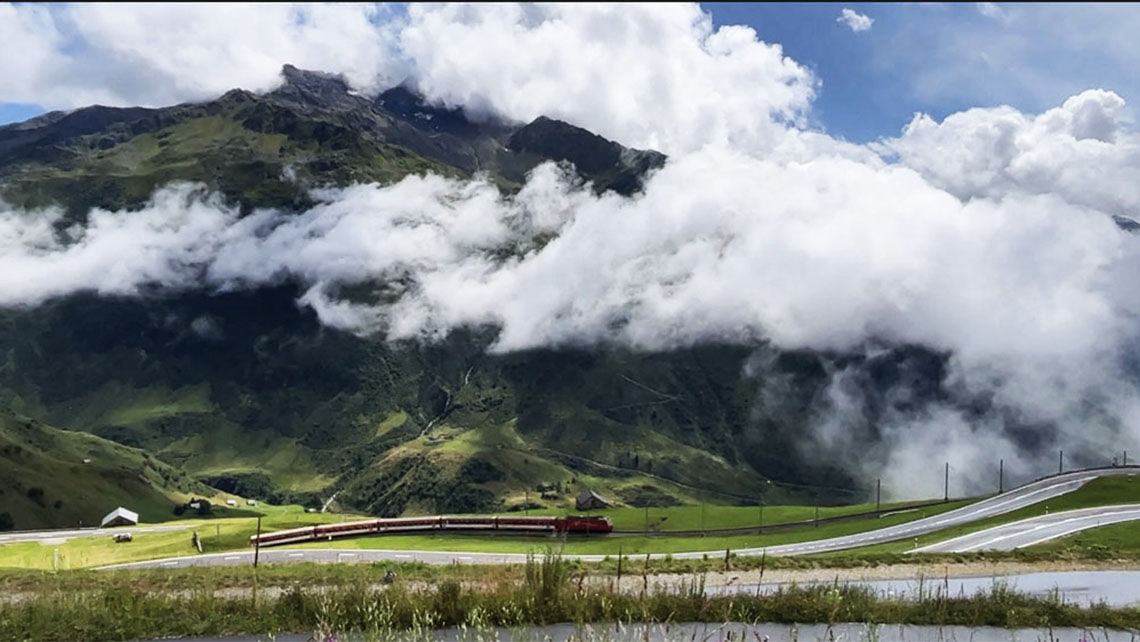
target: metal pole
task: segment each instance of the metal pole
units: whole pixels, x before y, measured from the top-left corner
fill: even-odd
[[[999,458],[999,494],[1004,493],[1004,460]]]
[[[881,478],[878,477],[876,487],[876,516],[879,516],[881,512]]]
[[[1059,467],[1058,474],[1064,473],[1063,472],[1063,450],[1059,450]]]
[[[259,560],[260,537],[261,535],[261,517],[257,517],[257,536],[255,540],[255,553],[253,565],[254,568],[257,568]]]
[[[948,502],[949,497],[948,488],[949,468],[949,464],[947,461],[945,465],[944,482],[944,502]]]

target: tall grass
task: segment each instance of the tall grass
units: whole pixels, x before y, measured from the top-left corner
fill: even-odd
[[[556,623],[719,622],[914,624],[1013,627],[1140,627],[1140,609],[1114,609],[1101,605],[1084,609],[1055,599],[1030,598],[999,584],[983,595],[953,596],[937,581],[911,601],[881,597],[867,588],[837,585],[789,587],[770,594],[707,595],[702,578],[645,592],[620,592],[612,586],[587,586],[575,581],[573,565],[551,551],[527,564],[524,581],[475,588],[447,578],[423,590],[406,586],[402,579],[386,586],[374,581],[319,588],[295,586],[285,592],[225,598],[210,590],[196,589],[179,594],[146,592],[125,581],[84,592],[50,591],[0,607],[0,640],[124,640],[176,636],[269,635],[287,632],[312,632],[318,640],[350,634],[353,638],[390,639],[397,632],[427,632],[440,627],[459,627],[466,631]]]

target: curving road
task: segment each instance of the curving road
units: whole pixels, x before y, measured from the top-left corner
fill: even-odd
[[[1070,492],[1097,477],[1140,473],[1140,467],[1121,467],[1073,472],[1042,479],[1002,494],[939,515],[885,528],[851,535],[784,545],[735,550],[735,554],[741,556],[773,555],[778,556],[802,555],[851,549],[910,538],[1012,511]],[[289,549],[276,548],[262,550],[260,560],[265,563],[311,562],[332,563],[421,562],[431,564],[515,564],[525,562],[527,556],[523,554],[429,551],[351,549]],[[250,564],[253,559],[253,550],[121,564],[102,568],[107,570]],[[675,559],[689,559],[724,555],[724,550],[675,553],[670,556]],[[567,555],[566,557],[583,561],[601,561],[606,555]],[[650,554],[651,559],[663,558],[666,554]],[[1091,509],[1103,512],[1108,509]]]
[[[912,552],[947,553],[971,552],[987,550],[1009,551],[1045,542],[1092,528],[1130,521],[1140,520],[1140,505],[1130,505],[1108,506],[1064,511],[1025,519],[976,532],[917,549]]]

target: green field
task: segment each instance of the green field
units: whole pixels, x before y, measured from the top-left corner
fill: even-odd
[[[871,517],[813,527],[809,526],[777,533],[722,536],[653,536],[555,537],[545,536],[523,537],[464,535],[451,534],[443,535],[393,536],[348,539],[299,545],[296,548],[344,548],[515,553],[526,553],[552,546],[567,554],[591,554],[616,555],[619,551],[623,554],[670,553],[693,551],[717,551],[778,545],[847,535],[895,525],[934,515],[966,505],[969,500],[961,500],[916,511],[898,512],[878,518]]]
[[[967,501],[959,501],[920,510],[893,513],[879,518],[873,517],[761,535],[668,537],[615,536],[557,538],[544,536],[518,537],[463,535],[419,535],[358,538],[299,545],[294,547],[321,548],[362,548],[408,550],[439,550],[524,553],[555,547],[569,554],[634,554],[692,551],[721,551],[727,548],[747,548],[797,542],[856,533],[906,522],[962,506]],[[197,554],[191,543],[191,534],[197,530],[205,553],[248,549],[248,537],[255,533],[256,520],[249,518],[219,518],[219,519],[174,521],[163,525],[187,525],[185,530],[157,533],[137,533],[131,543],[115,544],[110,537],[81,538],[45,545],[37,542],[0,544],[0,568],[50,570],[56,567],[57,552],[59,569],[78,569],[143,560]],[[268,532],[314,524],[356,520],[358,516],[304,513],[299,507],[263,507],[257,509],[267,513],[263,520],[263,530]],[[806,507],[785,507],[794,515]]]
[[[816,508],[812,506],[786,505],[764,506],[762,517],[760,506],[689,505],[661,508],[614,507],[591,512],[610,517],[616,530],[642,531],[656,532],[754,528],[762,523],[766,525],[812,521],[816,516]],[[820,519],[847,515],[875,512],[876,508],[874,502],[841,506],[825,506],[818,509]],[[908,509],[923,502],[912,501],[881,504],[882,513]],[[567,511],[549,510],[528,511],[530,515],[564,515]]]
[[[1133,557],[1140,555],[1140,526],[1135,522],[1127,522],[1090,529],[1062,538],[1042,543],[1028,548],[1035,552],[1063,554],[1082,553],[1090,556],[1112,558],[1124,556]]]
[[[21,542],[0,544],[0,569],[26,569],[49,570],[56,568],[57,553],[59,570],[89,568],[118,563],[197,554],[192,544],[192,533],[197,531],[205,553],[211,553],[248,548],[249,537],[256,532],[256,518],[244,517],[230,518],[223,517],[212,519],[199,519],[164,522],[162,526],[187,526],[184,530],[155,533],[133,533],[133,541],[128,543],[113,543],[112,532],[132,532],[131,526],[110,530],[105,536],[69,539],[63,542]],[[279,530],[313,524],[341,521],[347,517],[332,514],[306,513],[298,506],[281,507],[259,506],[258,510],[265,513],[262,524],[264,530]]]
[[[756,548],[847,535],[904,523],[967,505],[968,499],[919,509],[886,511],[882,517],[867,517],[767,533],[724,536],[642,536],[638,535],[585,537],[442,535],[403,535],[347,539],[294,545],[298,548],[338,548],[526,553],[553,547],[567,554],[628,555],[709,551],[711,556],[726,549]],[[186,530],[161,533],[138,533],[130,544],[114,544],[109,537],[77,539],[53,544],[19,543],[0,545],[0,569],[76,569],[141,560],[197,554],[191,546],[191,534],[197,530],[205,553],[247,549],[249,537],[255,532],[256,520],[249,518],[221,518],[209,520],[188,520],[169,524],[186,524]],[[1074,492],[1000,516],[918,537],[919,546],[1000,524],[1053,511],[1105,505],[1140,502],[1140,485],[1130,477],[1108,477],[1095,480]],[[1087,549],[1140,550],[1134,531],[1128,524],[1107,527],[1047,545],[1058,551],[1075,546]],[[313,524],[357,520],[359,516],[305,513],[299,506],[279,507],[262,505],[257,510],[265,514],[262,530],[269,532]],[[704,507],[706,527],[729,527],[743,524],[749,513],[741,507]],[[913,539],[843,552],[822,554],[817,558],[862,556],[868,558],[905,552],[915,547]],[[687,526],[700,519],[701,506],[687,506],[651,510],[650,515],[666,517],[665,522]],[[788,521],[814,517],[814,507],[784,506],[764,509],[776,520]],[[619,525],[636,526],[636,515],[645,511],[616,509],[611,513]],[[821,511],[821,516],[863,511],[866,506],[850,506]]]

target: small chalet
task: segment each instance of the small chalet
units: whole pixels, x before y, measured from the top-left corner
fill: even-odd
[[[107,527],[137,525],[139,520],[138,514],[123,507],[118,507],[104,517],[101,521],[100,527],[106,528]]]

